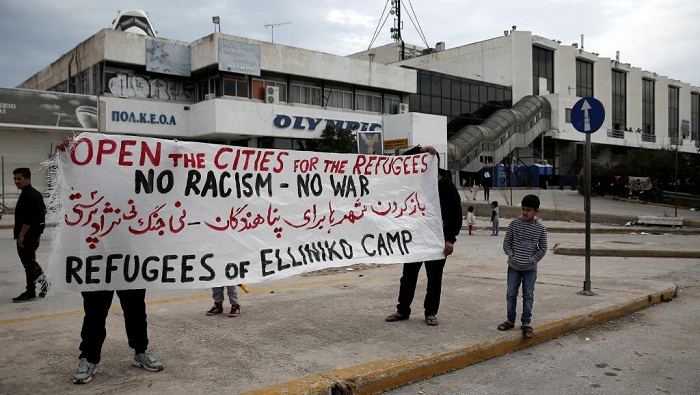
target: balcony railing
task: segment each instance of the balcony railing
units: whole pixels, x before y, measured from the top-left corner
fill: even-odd
[[[642,133],[642,141],[645,142],[656,142],[656,136],[652,134],[650,134]]]
[[[625,138],[624,132],[625,134],[625,130],[609,129],[607,129],[607,136],[612,138],[616,138],[623,139]]]
[[[679,146],[683,145],[683,139],[676,137],[669,137],[669,142],[671,146]]]

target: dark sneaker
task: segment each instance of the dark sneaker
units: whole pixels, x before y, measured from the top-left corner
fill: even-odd
[[[90,382],[92,379],[94,374],[96,374],[96,364],[88,362],[86,358],[81,358],[79,364],[78,368],[75,374],[72,379],[73,384],[84,384]]]
[[[14,303],[19,303],[23,302],[32,301],[36,299],[36,295],[34,294],[29,294],[25,292],[19,295],[19,296],[12,299]]]
[[[143,353],[139,354],[135,354],[132,363],[133,366],[140,367],[146,370],[154,372],[161,371],[164,367],[162,363],[148,350]]]
[[[223,305],[220,303],[215,303],[213,307],[209,310],[206,313],[207,316],[211,316],[220,314],[224,312]]]
[[[49,285],[46,278],[46,274],[42,273],[36,281],[35,283],[37,288],[39,292],[38,295],[40,298],[44,298],[47,294],[49,286]]]
[[[228,316],[231,317],[235,317],[239,316],[240,312],[240,306],[238,305],[232,305],[230,312]]]

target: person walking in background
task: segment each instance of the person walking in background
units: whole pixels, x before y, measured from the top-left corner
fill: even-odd
[[[424,304],[425,323],[430,326],[439,325],[436,317],[439,307],[440,301],[443,271],[447,256],[452,254],[454,244],[462,226],[462,218],[461,198],[457,189],[448,176],[449,171],[438,168],[438,192],[443,228],[444,244],[443,248],[444,258],[432,261],[404,263],[396,312],[386,317],[384,321],[393,322],[408,319],[411,313],[410,306],[413,300],[419,272],[424,262],[427,278],[427,289]],[[409,155],[428,152],[436,156],[437,152],[434,147],[423,147],[417,146],[405,152],[404,155]]]
[[[483,175],[482,186],[484,190],[484,199],[485,201],[489,201],[490,193],[489,193],[493,183],[491,175],[488,169],[484,171]]]
[[[478,191],[480,190],[480,184],[477,184],[475,181],[474,184],[471,189],[472,195],[472,200],[476,200],[477,198]]]
[[[36,252],[40,243],[40,238],[45,226],[46,207],[41,194],[31,184],[31,172],[29,168],[18,168],[13,171],[13,179],[16,186],[21,192],[16,205],[15,211],[13,235],[16,242],[17,252],[25,271],[26,281],[26,290],[12,300],[16,303],[30,301],[36,299],[36,281],[44,272],[36,260]],[[45,297],[47,289],[47,283],[42,280],[39,297]]]
[[[521,205],[522,215],[509,223],[503,244],[503,249],[508,258],[507,287],[507,320],[498,325],[497,329],[501,331],[512,329],[515,325],[518,290],[522,286],[522,295],[523,303],[521,319],[521,328],[524,338],[533,338],[533,330],[531,326],[532,312],[534,300],[534,291],[537,275],[537,265],[545,255],[547,251],[547,231],[543,224],[538,220],[537,215],[539,211],[540,203],[539,198],[534,195],[527,195],[522,200]]]
[[[468,235],[472,235],[473,226],[475,225],[476,221],[476,219],[474,213],[474,209],[473,205],[468,207],[468,212],[466,217],[466,221],[468,226]]]
[[[221,314],[224,312],[223,306],[224,296],[224,286],[212,287],[212,295],[214,302],[214,306],[206,312],[206,316],[211,316]],[[240,307],[237,290],[235,285],[230,286],[225,286],[231,307],[228,317],[237,317],[240,313]]]
[[[491,216],[492,228],[492,232],[491,236],[498,236],[499,228],[499,211],[498,202],[494,200],[491,204],[492,211]]]

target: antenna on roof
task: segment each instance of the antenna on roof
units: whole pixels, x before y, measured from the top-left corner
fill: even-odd
[[[274,28],[277,26],[291,24],[291,22],[283,22],[281,23],[273,23],[263,25],[267,28],[267,27],[271,27],[271,42],[274,43]]]

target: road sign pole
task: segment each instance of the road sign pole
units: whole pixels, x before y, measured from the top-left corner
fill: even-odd
[[[605,110],[603,104],[593,97],[584,97],[577,102],[572,108],[571,119],[573,127],[578,131],[586,135],[585,143],[584,184],[584,191],[585,233],[585,277],[583,290],[578,294],[587,295],[594,295],[591,289],[590,268],[590,262],[591,208],[591,134],[597,131],[602,125],[605,118]]]
[[[595,294],[591,291],[590,267],[591,217],[591,209],[590,205],[591,199],[591,138],[590,133],[586,133],[585,155],[584,178],[584,190],[585,196],[584,201],[585,223],[585,277],[583,289],[579,294],[591,296]]]

